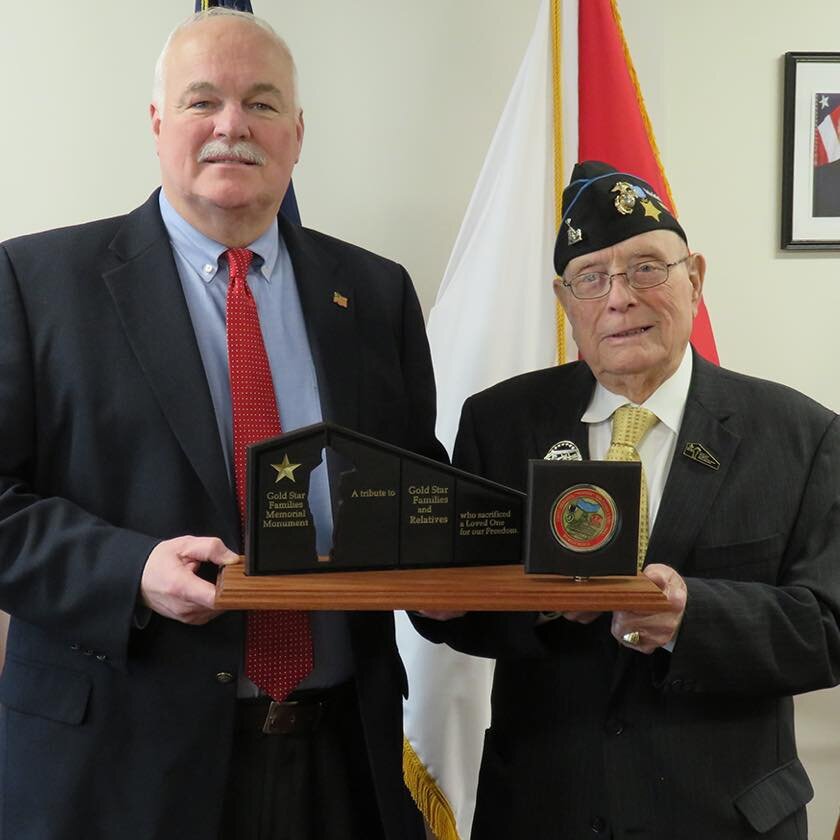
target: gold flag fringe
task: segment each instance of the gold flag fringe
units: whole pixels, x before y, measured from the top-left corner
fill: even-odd
[[[414,800],[437,840],[460,840],[454,814],[446,797],[419,758],[408,740],[403,738],[403,769],[404,781]]]

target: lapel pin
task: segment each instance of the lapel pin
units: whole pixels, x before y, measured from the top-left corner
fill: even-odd
[[[644,210],[644,215],[647,217],[652,217],[656,222],[660,221],[660,217],[662,210],[656,207],[652,201],[648,199],[641,200],[641,205]]]
[[[576,229],[572,227],[571,218],[567,218],[565,221],[568,229],[568,244],[573,245],[582,241],[583,237],[582,230],[579,228]]]
[[[682,454],[690,459],[714,470],[718,470],[720,466],[720,462],[700,443],[690,442],[686,444]]]
[[[544,456],[544,460],[553,461],[582,461],[580,450],[574,442],[566,440],[554,444]]]
[[[333,292],[332,302],[337,305],[345,309],[348,308],[349,302],[349,298],[341,294],[337,291]]]

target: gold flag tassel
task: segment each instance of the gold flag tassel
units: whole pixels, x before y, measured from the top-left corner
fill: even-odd
[[[437,840],[460,840],[454,814],[446,797],[419,758],[408,740],[404,737],[403,748],[403,772],[405,783],[419,809],[424,816],[432,832]]]

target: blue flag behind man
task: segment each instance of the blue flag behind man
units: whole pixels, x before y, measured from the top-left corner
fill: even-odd
[[[195,0],[195,12],[205,11],[210,8],[215,7],[221,7],[233,9],[244,12],[253,13],[253,11],[250,0]]]

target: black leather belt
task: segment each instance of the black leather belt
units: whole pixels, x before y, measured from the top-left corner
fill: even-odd
[[[288,700],[280,702],[264,697],[249,699],[241,699],[237,701],[237,727],[238,731],[259,732],[269,735],[305,735],[316,731],[329,707],[340,700],[349,690],[353,690],[353,682],[351,681],[338,687],[322,690],[293,693]]]

